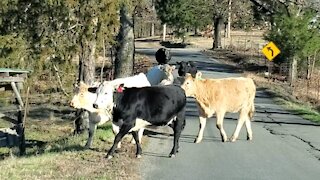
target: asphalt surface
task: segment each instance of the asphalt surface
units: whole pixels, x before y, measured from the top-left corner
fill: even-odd
[[[290,113],[274,103],[270,94],[267,89],[258,89],[255,101],[256,112],[252,123],[253,137],[252,141],[246,141],[246,131],[245,127],[242,128],[238,139],[235,143],[228,142],[222,143],[219,132],[215,125],[216,120],[215,116],[207,120],[207,124],[204,133],[204,140],[200,143],[195,145],[194,140],[197,135],[199,126],[198,113],[196,108],[194,99],[188,97],[187,109],[186,126],[180,138],[180,151],[175,158],[169,158],[168,156],[173,145],[172,129],[168,127],[162,127],[146,131],[148,144],[143,146],[143,156],[140,160],[139,167],[142,179],[149,180],[211,180],[215,179],[219,180],[230,179],[258,180],[262,179],[269,180],[279,179],[302,180],[320,179],[320,126],[303,119],[296,114]],[[209,58],[201,54],[199,50],[195,49],[171,49],[172,57],[170,64],[174,64],[178,61],[187,61],[191,60],[195,62],[198,68],[206,78],[216,78],[242,76],[237,73],[232,66],[226,65],[221,63],[217,60]],[[227,113],[224,122],[224,127],[229,138],[231,136],[236,126],[238,114]],[[149,56],[154,59],[155,49],[138,49],[135,51]]]

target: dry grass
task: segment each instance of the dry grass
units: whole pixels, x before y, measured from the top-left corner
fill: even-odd
[[[1,169],[0,174],[1,179],[98,179],[137,179],[138,177],[135,172],[135,168],[134,164],[138,162],[135,157],[135,146],[129,143],[129,138],[124,139],[123,146],[116,154],[114,159],[108,160],[105,158],[106,152],[112,145],[114,136],[112,132],[110,123],[98,128],[94,138],[93,150],[83,149],[83,147],[87,139],[87,133],[75,136],[72,135],[73,125],[72,120],[66,120],[60,117],[64,115],[56,113],[51,119],[42,119],[41,121],[37,115],[29,116],[25,131],[27,146],[26,156],[20,158],[17,156],[10,158],[8,148],[0,148],[0,153],[3,159],[0,164]],[[16,148],[12,150],[14,154],[18,153]],[[8,124],[2,123],[1,126],[7,126]]]

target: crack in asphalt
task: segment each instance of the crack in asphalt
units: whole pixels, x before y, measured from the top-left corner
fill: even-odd
[[[320,156],[318,156],[311,151],[320,152],[320,149],[316,147],[313,144],[312,146],[312,142],[306,140],[296,135],[292,134],[281,133],[278,131],[276,131],[271,127],[267,125],[264,125],[263,128],[265,128],[268,132],[269,130],[270,134],[284,136],[291,136],[299,140],[308,145],[311,149],[312,150],[306,150],[309,152],[317,159],[320,161]],[[282,126],[282,123],[280,122],[275,121],[271,116],[270,118],[271,114],[266,111],[264,111],[268,114],[267,115],[266,117],[270,119],[272,121],[276,123],[277,125]]]
[[[313,145],[312,146],[312,142],[305,140],[302,138],[296,135],[292,134],[290,134],[291,136],[296,138],[307,144],[311,147],[311,150],[315,151],[320,152],[320,149],[316,147]],[[320,162],[320,157],[316,156],[318,155],[313,155],[319,160]]]

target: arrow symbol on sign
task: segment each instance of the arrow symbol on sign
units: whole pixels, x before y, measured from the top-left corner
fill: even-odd
[[[271,51],[271,55],[273,58],[274,53],[271,47],[267,47],[268,51]]]

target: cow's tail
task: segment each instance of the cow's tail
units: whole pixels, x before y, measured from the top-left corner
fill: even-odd
[[[254,88],[254,92],[251,97],[250,102],[249,109],[250,107],[248,114],[249,117],[252,122],[253,118],[255,110],[255,102],[254,104],[255,94],[256,92]]]
[[[249,111],[248,115],[251,121],[253,120],[254,113],[255,109],[254,102],[253,102],[249,105],[251,106]]]

